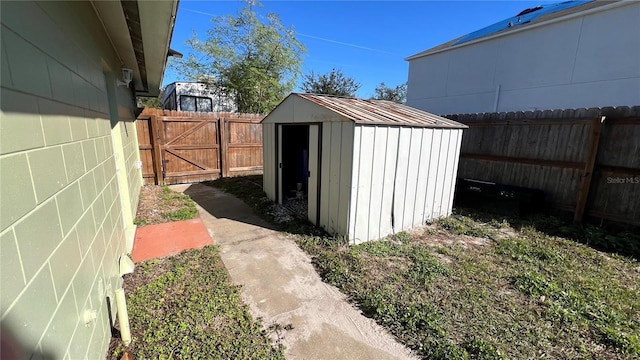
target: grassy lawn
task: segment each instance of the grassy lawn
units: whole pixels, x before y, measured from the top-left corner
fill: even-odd
[[[283,350],[279,344],[272,346],[269,336],[262,329],[261,323],[253,319],[240,297],[240,287],[233,285],[219,254],[218,246],[211,245],[201,249],[185,251],[175,256],[151,260],[136,264],[135,273],[125,276],[124,287],[126,293],[132,338],[132,342],[126,349],[117,335],[111,340],[108,359],[120,359],[126,350],[135,359],[284,359]],[[137,216],[139,220],[150,223],[189,219],[197,216],[195,204],[188,196],[173,192],[167,187],[155,187],[142,192]],[[142,212],[140,207],[147,207]]]
[[[572,358],[592,358],[625,359],[640,358],[640,265],[636,259],[595,250],[586,243],[602,248],[636,250],[640,239],[637,234],[625,233],[610,234],[597,227],[575,227],[555,218],[516,219],[458,210],[454,216],[438,220],[429,226],[412,233],[400,233],[384,240],[349,246],[320,232],[299,220],[281,226],[283,230],[294,233],[297,243],[312,256],[314,264],[325,281],[338,287],[367,315],[385,327],[401,341],[425,358],[433,359]],[[239,196],[268,219],[273,219],[273,205],[263,199],[260,177],[218,180],[213,184]]]
[[[125,278],[125,283],[132,336],[132,342],[126,350],[137,359],[199,358],[205,359],[284,359],[282,349],[272,346],[267,334],[262,331],[260,323],[253,320],[247,308],[240,300],[240,288],[232,283],[219,255],[217,246],[211,245],[202,249],[186,251],[174,256],[156,260],[150,260],[137,265],[135,273]],[[120,359],[125,349],[121,341],[112,342],[111,359]]]

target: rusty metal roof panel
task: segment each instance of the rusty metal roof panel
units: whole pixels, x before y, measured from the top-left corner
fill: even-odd
[[[405,105],[383,100],[367,100],[363,99],[313,94],[294,94],[300,97],[346,117],[358,124],[369,125],[382,125],[438,128],[467,128],[466,125],[420,110]]]

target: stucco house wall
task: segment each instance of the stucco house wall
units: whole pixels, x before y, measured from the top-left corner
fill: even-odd
[[[568,15],[539,20],[465,43],[441,46],[407,58],[409,62],[407,105],[437,114],[523,111],[611,106],[637,106],[640,99],[640,33],[637,28],[640,17],[640,3],[635,1],[603,2],[583,4],[568,11]]]
[[[0,151],[0,262],[1,269],[0,312],[3,338],[10,337],[26,354],[39,353],[52,358],[104,358],[111,335],[106,300],[119,285],[117,258],[127,251],[127,233],[131,234],[133,217],[142,180],[137,164],[138,156],[132,89],[115,85],[115,75],[120,71],[121,64],[90,2],[3,2],[1,6]],[[86,325],[82,319],[84,312],[97,310],[97,320]]]

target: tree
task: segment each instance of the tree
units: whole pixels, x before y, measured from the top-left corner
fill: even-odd
[[[333,68],[330,73],[316,76],[316,75],[313,71],[304,77],[304,81],[302,85],[302,90],[308,93],[355,97],[355,93],[362,86],[352,78],[344,75],[341,70]]]
[[[160,96],[156,97],[137,97],[137,106],[141,108],[155,108],[159,109],[162,108],[161,101],[159,97]]]
[[[256,13],[255,7],[262,5],[255,1],[248,0],[244,8],[240,9],[236,15],[219,16],[212,19],[213,25],[207,32],[208,39],[200,41],[195,34],[186,44],[193,50],[186,59],[178,62],[177,71],[190,79],[205,82],[212,90],[221,92],[222,97],[229,93],[236,100],[239,112],[254,113],[267,113],[277,105],[294,87],[300,71],[300,66],[305,49],[295,36],[293,29],[284,27],[276,14],[268,13],[264,18]]]
[[[394,88],[387,87],[383,81],[375,89],[375,94],[371,99],[382,100],[387,100],[399,103],[405,103],[406,99],[407,89],[407,84],[405,83],[399,85]]]

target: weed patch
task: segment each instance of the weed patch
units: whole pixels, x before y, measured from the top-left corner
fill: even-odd
[[[187,195],[172,190],[167,186],[144,185],[141,190],[139,203],[134,224],[141,226],[163,223],[173,221],[181,221],[195,218],[198,214],[194,201]]]
[[[266,333],[261,330],[261,324],[251,318],[246,305],[241,304],[239,287],[233,285],[219,256],[217,246],[209,246],[202,249],[187,251],[172,257],[140,263],[134,274],[127,275],[125,283],[132,335],[132,342],[126,350],[135,358],[146,359],[189,358],[224,359],[284,359],[281,348],[272,346]],[[110,349],[110,359],[119,359],[125,351],[121,341],[113,339]]]

